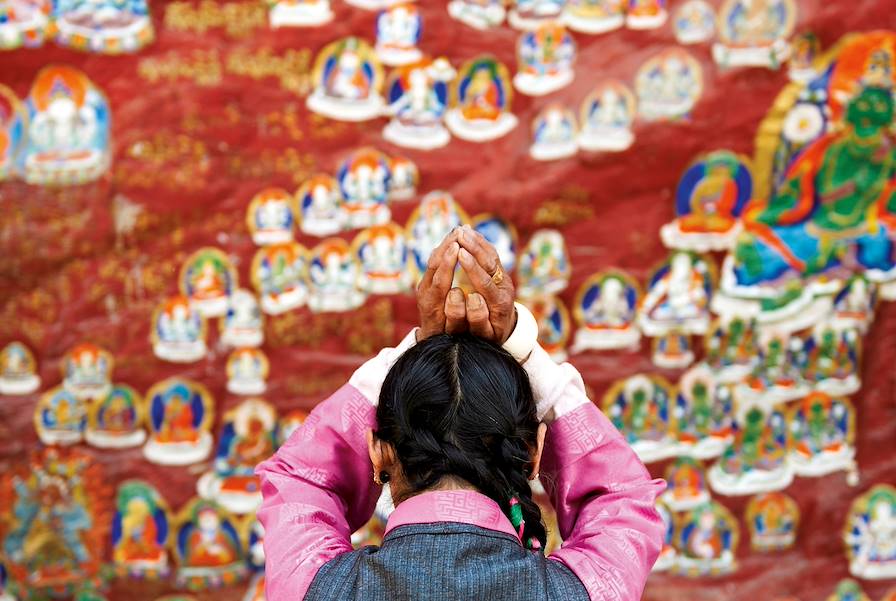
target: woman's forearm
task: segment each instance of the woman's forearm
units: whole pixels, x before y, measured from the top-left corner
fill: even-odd
[[[647,577],[662,546],[664,527],[655,506],[655,500],[665,487],[663,480],[652,480],[643,464],[617,430],[587,397],[581,377],[572,365],[556,365],[541,348],[536,348],[526,365],[539,407],[549,425],[542,462],[541,478],[557,513],[559,531],[565,543],[550,557],[562,562],[578,576],[594,601],[637,601],[641,596]]]
[[[381,385],[391,365],[414,341],[413,331],[395,348],[386,349],[358,369],[347,384],[315,408],[304,423],[272,457],[258,466],[255,473],[260,477],[264,501],[257,515],[265,529],[266,583],[268,600],[301,599],[322,564],[351,549],[350,535],[370,519],[382,488],[374,484],[366,442],[366,432],[375,426],[375,411]]]

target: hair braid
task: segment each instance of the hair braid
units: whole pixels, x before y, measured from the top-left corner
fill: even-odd
[[[445,476],[462,479],[495,501],[512,522],[529,548],[543,548],[547,539],[539,508],[533,500],[528,478],[531,472],[531,456],[537,445],[538,422],[527,374],[510,355],[492,344],[468,335],[453,336],[443,335],[430,338],[407,351],[394,365],[383,384],[377,413],[378,437],[394,446],[411,495],[435,487]]]

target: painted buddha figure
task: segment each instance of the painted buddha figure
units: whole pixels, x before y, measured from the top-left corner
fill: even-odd
[[[87,148],[97,132],[99,127],[95,111],[90,107],[84,106],[82,97],[86,92],[81,90],[71,91],[59,86],[49,93],[45,110],[37,114],[31,124],[29,134],[35,146],[45,152],[52,152],[58,149],[74,150]]]
[[[390,101],[393,94],[399,96],[389,105],[399,121],[406,125],[433,126],[439,122],[446,109],[446,97],[444,93],[440,94],[436,86],[439,80],[435,78],[436,72],[427,64],[407,68],[402,73],[400,81],[394,83],[401,87],[394,91],[390,88]]]
[[[732,179],[726,166],[718,165],[693,189],[689,204],[691,208],[690,214],[682,216],[680,226],[683,231],[700,231],[723,232],[731,229],[736,221],[732,214],[738,195],[737,183]]]
[[[896,148],[887,132],[894,115],[894,102],[890,88],[865,87],[849,102],[845,114],[845,129],[824,136],[809,145],[790,167],[784,180],[768,202],[749,212],[746,224],[747,234],[741,238],[734,252],[734,272],[739,286],[768,285],[785,278],[818,276],[841,265],[844,258],[853,254],[862,268],[889,271],[896,263],[889,245],[896,229],[896,193],[891,186],[896,174]]]
[[[654,387],[652,382],[646,379],[632,378],[629,382],[624,393],[627,401],[626,420],[629,430],[640,440],[659,440],[666,436],[667,427],[660,416],[659,405],[653,397]]]
[[[707,495],[701,466],[692,459],[688,458],[680,458],[667,471],[667,477],[670,482],[669,488],[671,497],[675,504],[685,503],[706,498]]]
[[[855,351],[849,344],[850,338],[855,339],[855,333],[851,331],[839,332],[829,327],[824,329],[813,337],[814,344],[808,354],[808,364],[807,375],[816,382],[830,378],[845,379],[855,374],[856,366],[854,359]]]
[[[157,542],[159,537],[156,523],[153,513],[153,509],[145,498],[138,496],[133,496],[128,502],[121,518],[121,539],[113,549],[113,557],[115,562],[121,564],[137,563],[142,564],[153,564],[164,563],[166,559],[165,547]]]
[[[497,120],[503,111],[499,103],[500,92],[487,66],[483,65],[472,74],[466,96],[461,110],[464,117],[469,120]]]
[[[116,387],[111,392],[108,399],[99,409],[97,421],[102,424],[104,430],[120,433],[130,431],[135,428],[137,419],[137,412],[130,399],[126,396],[127,392],[121,390]]]
[[[367,97],[370,91],[370,80],[363,74],[362,59],[352,48],[347,48],[338,56],[336,68],[332,70],[325,84],[328,94],[338,98],[349,99],[363,99]]]
[[[773,430],[770,420],[780,416],[774,415],[768,418],[760,409],[751,409],[746,415],[742,431],[738,433],[737,440],[725,452],[722,457],[720,467],[730,473],[742,473],[754,470],[771,470],[777,468],[783,463],[785,450],[783,441],[778,440],[780,433]]]
[[[743,319],[735,318],[726,325],[720,324],[710,333],[707,345],[706,362],[718,371],[727,367],[743,367],[747,369],[753,364],[757,353],[757,348],[752,324],[748,325]]]
[[[157,438],[161,443],[198,442],[199,434],[194,425],[194,413],[189,399],[183,396],[176,390],[165,404],[162,422],[158,432]]]
[[[361,264],[362,276],[362,287],[374,293],[391,294],[399,292],[409,284],[409,278],[405,269],[407,264],[408,250],[403,231],[395,223],[381,226],[373,226],[360,234],[352,245]]]
[[[686,414],[679,422],[688,426],[683,428],[679,435],[680,438],[701,438],[710,434],[713,426],[713,407],[711,390],[712,382],[701,378],[695,378],[691,384],[688,392],[691,402]]]
[[[796,451],[805,457],[810,458],[823,452],[838,453],[847,443],[847,432],[849,420],[846,407],[842,402],[834,401],[824,394],[816,393],[806,399],[791,427],[793,431],[794,447]]]
[[[587,122],[591,128],[598,131],[624,128],[628,128],[631,124],[633,117],[630,112],[630,105],[626,98],[613,86],[607,85],[597,100],[592,103]]]
[[[158,319],[158,331],[160,339],[169,342],[176,343],[180,342],[187,343],[197,340],[200,336],[202,323],[199,314],[192,311],[186,298],[178,296],[173,298],[166,303],[163,310]]]
[[[693,557],[709,560],[720,557],[723,550],[723,544],[721,535],[717,527],[717,518],[712,510],[708,509],[699,512],[696,526],[688,544],[688,553]]]
[[[872,540],[872,550],[869,559],[880,563],[891,562],[896,562],[896,509],[889,498],[883,497],[879,499],[872,498],[870,504],[870,514],[871,518],[868,525],[868,530]]]
[[[670,261],[666,272],[653,282],[641,308],[642,315],[655,324],[688,324],[695,321],[708,319],[708,305],[709,301],[705,285],[704,275],[697,268],[697,260],[687,253],[675,253]],[[692,328],[681,325],[687,332]],[[705,331],[705,327],[697,327],[698,330]]]
[[[776,10],[774,0],[753,0],[745,1],[741,0],[739,10],[735,10],[732,20],[734,41],[743,44],[770,44],[778,38],[782,23],[781,23]]]
[[[197,512],[195,527],[190,533],[188,538],[186,563],[192,567],[218,567],[238,561],[239,553],[234,541],[223,531],[220,516],[214,508],[204,507]]]
[[[610,277],[605,279],[600,289],[600,294],[595,301],[584,309],[585,320],[588,325],[593,324],[611,328],[623,328],[630,325],[634,317],[634,310],[626,295],[627,291],[622,280]]]

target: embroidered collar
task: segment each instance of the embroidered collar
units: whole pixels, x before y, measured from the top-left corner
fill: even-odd
[[[385,534],[402,525],[442,522],[451,522],[468,524],[508,534],[520,540],[518,535],[507,517],[493,500],[478,492],[470,490],[427,491],[414,496],[398,505],[388,519]]]

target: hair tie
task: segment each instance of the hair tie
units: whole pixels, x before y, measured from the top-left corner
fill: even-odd
[[[521,541],[525,543],[526,548],[533,550],[540,550],[541,546],[540,541],[533,536],[524,541],[525,521],[522,506],[516,494],[511,494],[509,502],[509,514],[510,522],[516,530]]]

